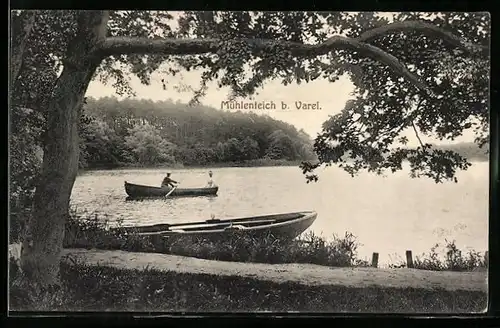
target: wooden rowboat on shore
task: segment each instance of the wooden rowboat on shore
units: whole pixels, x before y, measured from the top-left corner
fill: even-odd
[[[233,233],[242,233],[254,237],[263,237],[271,234],[276,237],[282,239],[292,239],[296,237],[306,230],[316,219],[317,213],[313,211],[300,212],[277,214],[249,217],[229,219],[213,219],[204,221],[183,223],[167,224],[160,224],[148,226],[122,227],[116,229],[131,233],[136,233],[143,236],[184,237],[200,237],[219,240]]]
[[[125,180],[125,190],[127,194],[130,198],[157,198],[164,197],[170,192],[171,188],[165,188],[150,186],[141,185],[129,183]],[[218,186],[214,187],[190,188],[177,188],[170,193],[169,197],[178,197],[201,196],[210,196],[216,195],[218,191]]]

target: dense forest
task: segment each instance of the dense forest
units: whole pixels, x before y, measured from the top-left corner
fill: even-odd
[[[271,161],[275,160],[290,161],[310,160],[315,158],[311,138],[302,130],[298,131],[294,126],[267,116],[250,113],[224,111],[201,105],[193,106],[177,102],[167,101],[154,102],[149,100],[138,100],[132,99],[118,100],[112,96],[98,99],[88,98],[83,108],[81,125],[79,130],[80,138],[80,168],[110,168],[124,166],[146,166],[182,164],[188,166],[219,164],[250,161],[262,159]]]

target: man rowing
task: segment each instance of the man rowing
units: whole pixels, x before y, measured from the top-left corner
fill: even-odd
[[[170,178],[171,174],[172,173],[167,173],[167,175],[163,180],[161,186],[162,188],[166,188],[175,187],[178,182]]]

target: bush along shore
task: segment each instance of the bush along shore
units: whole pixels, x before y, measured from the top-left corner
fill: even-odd
[[[482,312],[487,304],[486,291],[455,290],[374,286],[370,287],[361,287],[337,285],[311,286],[291,281],[273,282],[250,277],[164,271],[148,268],[142,270],[118,268],[83,263],[78,260],[73,263],[61,262],[61,289],[49,292],[35,292],[27,286],[16,262],[11,260],[9,273],[10,285],[10,310],[43,310],[174,311],[285,311],[356,312]],[[223,241],[213,241],[197,239],[177,241],[161,238],[144,237],[123,229],[120,221],[113,230],[107,221],[96,216],[88,217],[79,217],[73,214],[66,226],[64,247],[139,252],[150,252],[186,256],[213,260],[263,263],[307,263],[332,267],[365,267],[371,264],[367,261],[358,259],[356,250],[360,245],[352,234],[347,233],[342,237],[335,237],[330,241],[310,233],[291,241],[283,242],[271,236],[259,240],[236,235]],[[423,270],[448,271],[470,271],[486,268],[487,262],[481,254],[474,252],[465,253],[456,248],[454,242],[448,242],[444,260],[434,247],[430,253],[414,259],[414,267]],[[392,267],[405,267],[404,263],[394,263]]]
[[[285,241],[278,239],[271,235],[258,239],[239,234],[235,234],[223,240],[209,240],[202,238],[191,238],[173,239],[151,236],[140,236],[132,231],[123,229],[121,222],[111,230],[108,223],[95,216],[90,218],[70,219],[66,226],[64,248],[80,248],[110,250],[122,250],[132,252],[151,252],[175,255],[194,257],[211,260],[248,262],[276,264],[281,263],[308,263],[329,266],[343,267],[358,266],[368,266],[368,262],[357,259],[357,249],[359,245],[354,236],[347,232],[344,237],[334,236],[334,240],[329,242],[311,233],[306,234],[298,239]]]
[[[151,252],[200,258],[211,260],[264,263],[274,264],[283,263],[306,263],[334,267],[364,267],[372,265],[368,260],[358,258],[357,250],[361,245],[353,234],[346,232],[343,237],[334,235],[332,239],[328,240],[311,232],[304,234],[293,240],[280,240],[271,235],[259,239],[237,234],[223,240],[217,241],[200,238],[184,238],[180,240],[149,236],[140,236],[129,229],[124,230],[123,221],[116,221],[112,229],[109,221],[96,216],[80,215],[73,213],[72,218],[67,222],[64,243],[64,248],[80,248],[110,250],[120,250],[132,252]],[[413,262],[413,267],[417,269],[439,271],[469,271],[486,269],[487,265],[486,255],[472,250],[465,252],[457,248],[454,242],[445,240],[445,254],[438,253],[439,243],[432,247],[429,253],[416,256]],[[406,262],[390,263],[390,268],[401,268],[406,267]]]

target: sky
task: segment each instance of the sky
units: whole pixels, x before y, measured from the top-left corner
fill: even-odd
[[[348,78],[342,78],[335,83],[330,83],[326,80],[318,80],[305,84],[299,85],[295,84],[284,86],[278,81],[270,81],[252,99],[238,99],[249,104],[255,101],[269,103],[274,102],[277,109],[267,109],[241,110],[255,112],[259,114],[266,114],[276,119],[284,121],[294,125],[299,129],[303,129],[313,137],[321,130],[321,125],[331,115],[341,111],[353,90],[353,86]],[[164,91],[160,76],[156,75],[149,86],[141,84],[137,78],[132,78],[131,85],[136,94],[136,98],[148,99],[158,101],[170,99],[187,103],[192,97],[192,92],[180,92],[173,86],[183,83],[197,88],[201,80],[200,72],[189,72],[182,78],[169,76],[169,82]],[[201,103],[217,109],[230,110],[221,103],[228,100],[229,89],[219,89],[213,85],[209,88],[206,96],[200,100]],[[108,96],[113,96],[120,98],[115,92],[111,85],[105,85],[96,80],[89,85],[87,96],[98,98]],[[295,102],[319,104],[320,110],[296,110]],[[281,102],[285,103],[291,108],[286,110],[282,109]]]
[[[253,100],[245,99],[239,99],[246,103],[255,101],[268,103],[273,102],[277,105],[277,109],[261,110],[252,110],[257,113],[265,113],[276,119],[284,121],[293,125],[298,129],[302,129],[312,137],[316,136],[321,130],[322,123],[327,120],[329,116],[340,112],[348,100],[352,98],[351,94],[354,90],[354,86],[346,75],[332,83],[325,79],[320,79],[304,84],[293,84],[285,86],[278,80],[268,81],[255,97]],[[188,85],[196,89],[201,81],[201,69],[188,72],[184,72],[180,75],[164,77],[159,73],[152,74],[151,85],[143,85],[136,76],[130,75],[131,81],[130,85],[136,94],[134,98],[158,101],[169,99],[186,103],[193,98],[192,92],[181,92],[173,86],[181,84]],[[201,103],[217,109],[222,109],[221,103],[228,100],[229,88],[219,89],[213,82],[209,87],[207,95],[200,99]],[[120,98],[111,85],[106,85],[97,80],[91,82],[86,95],[95,98],[114,96]],[[296,102],[315,104],[322,109],[316,110],[294,110]],[[406,131],[403,135],[407,135],[410,141],[408,145],[417,146],[418,142],[413,131]],[[474,141],[473,133],[467,133],[461,138],[454,142],[467,141]],[[421,136],[423,142],[444,143],[432,138]],[[289,105],[289,110],[281,110],[281,101]],[[162,77],[169,81],[164,91]],[[174,16],[179,15],[175,12]]]

